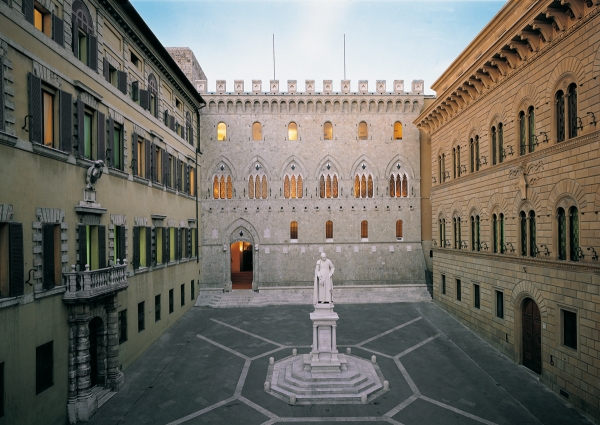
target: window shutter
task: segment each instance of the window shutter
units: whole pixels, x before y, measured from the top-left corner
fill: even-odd
[[[139,100],[139,82],[137,81],[133,81],[132,84],[132,89],[131,96],[133,101],[136,102]]]
[[[88,66],[96,72],[97,72],[98,64],[98,54],[97,37],[92,35],[88,35],[89,45],[89,64]]]
[[[175,117],[173,116],[169,116],[169,128],[173,131],[175,131]]]
[[[53,14],[52,17],[53,39],[56,43],[62,47],[64,47],[64,21],[57,16]]]
[[[138,136],[136,133],[132,133],[132,162],[131,166],[132,170],[132,174],[137,177],[137,171],[138,153],[137,149],[138,141]]]
[[[145,178],[150,179],[151,179],[151,173],[152,169],[151,162],[151,143],[149,140],[145,140]]]
[[[182,255],[181,248],[181,229],[176,227],[175,232],[176,240],[175,244],[176,254],[176,260],[180,260]]]
[[[78,254],[79,258],[78,261],[79,267],[79,271],[85,271],[85,267],[87,259],[87,254],[86,231],[86,225],[79,225],[77,230],[78,234],[78,243],[79,245],[78,250]]]
[[[158,173],[156,169],[156,152],[155,145],[151,142],[150,149],[150,165],[151,173],[150,178],[152,182],[156,182],[157,180],[157,175]]]
[[[140,254],[140,248],[139,244],[140,238],[139,234],[140,230],[140,227],[136,226],[133,229],[133,267],[135,271],[139,268]]]
[[[34,0],[23,0],[22,3],[22,11],[26,20],[33,25],[34,21]]]
[[[169,240],[170,234],[169,228],[163,228],[163,250],[165,257],[166,255],[166,259],[165,263],[168,263],[170,260],[170,244]]]
[[[176,164],[176,186],[177,190],[181,191],[181,162],[178,158]]]
[[[23,229],[21,223],[11,222],[9,224],[9,261],[10,265],[9,274],[10,296],[22,296],[24,293],[24,263],[23,240]]]
[[[184,164],[185,170],[185,187],[184,191],[188,194],[190,193],[190,187],[189,170],[189,166],[188,164]]]
[[[4,98],[4,75],[3,77],[4,71],[3,58],[4,57],[0,56],[0,131],[4,131],[5,129],[4,107],[5,103]]]
[[[79,157],[83,157],[85,141],[84,140],[84,130],[85,124],[84,126],[85,107],[84,103],[78,98],[76,105],[77,115],[77,149]]]
[[[189,129],[189,144],[195,146],[194,134],[194,130],[193,127],[190,126]]]
[[[149,108],[149,92],[146,90],[139,90],[139,95],[140,105],[144,110],[148,110]]]
[[[43,289],[49,289],[55,286],[57,282],[54,282],[55,271],[54,258],[54,224],[50,223],[44,223],[42,226],[42,261],[43,283]]]
[[[60,148],[61,150],[70,154],[72,150],[72,136],[73,138],[72,129],[73,124],[72,117],[72,95],[61,90],[59,93],[59,105],[60,121],[59,125],[60,139]]]
[[[102,112],[97,112],[98,123],[97,126],[97,151],[98,149],[97,156],[98,160],[102,160],[102,161],[106,162],[106,119],[105,114],[101,113]]]
[[[114,143],[114,119],[109,116],[108,121],[108,137],[106,145],[106,164],[111,166],[116,167],[112,160],[114,156],[112,152]]]
[[[189,259],[191,257],[192,249],[192,235],[193,229],[189,228],[186,230],[187,240],[187,248],[186,255]]]
[[[42,143],[42,102],[41,79],[30,73],[29,76],[29,113],[30,117],[29,124],[29,134],[31,142]]]
[[[72,50],[74,54],[74,55],[77,59],[79,56],[79,47],[78,28],[76,18],[76,17],[73,13],[72,18]]]
[[[99,264],[99,269],[103,269],[107,267],[106,243],[106,227],[103,225],[98,225],[98,252],[99,258],[98,266]]]
[[[118,88],[122,93],[127,94],[127,73],[123,71],[117,71],[117,84]]]
[[[118,240],[119,245],[118,249],[119,249],[120,256],[119,260],[125,260],[126,258],[126,245],[125,241],[126,233],[125,226],[116,226],[116,233],[117,231],[119,242]]]
[[[105,56],[103,59],[103,75],[105,79],[105,80],[110,82],[110,72],[108,60]]]
[[[146,263],[147,267],[149,267],[155,265],[155,254],[152,250],[152,231],[151,227],[145,227],[146,235],[146,259],[147,257]]]

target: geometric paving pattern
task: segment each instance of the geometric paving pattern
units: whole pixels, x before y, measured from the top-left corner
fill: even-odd
[[[271,357],[278,361],[290,356],[296,347],[299,356],[309,352],[312,339],[311,306],[276,306],[234,309],[193,308],[125,372],[126,384],[91,420],[89,424],[239,424],[258,425],[303,423],[308,424],[456,424],[579,424],[590,423],[577,411],[537,381],[534,376],[499,353],[432,303],[400,303],[390,304],[336,305],[339,316],[337,335],[340,353],[350,346],[353,355],[370,361],[372,355],[377,356],[377,365],[390,384],[390,390],[365,404],[348,404],[292,405],[265,392],[264,385]]]

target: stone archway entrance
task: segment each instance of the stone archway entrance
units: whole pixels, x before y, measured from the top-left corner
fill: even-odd
[[[232,243],[230,247],[231,278],[233,290],[251,290],[252,288],[254,264],[253,263],[253,245],[248,242],[238,241]]]
[[[541,317],[539,309],[536,303],[530,298],[526,298],[523,303],[522,312],[522,333],[523,355],[523,365],[541,375]]]

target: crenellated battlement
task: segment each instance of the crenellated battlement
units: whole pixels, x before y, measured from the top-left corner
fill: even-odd
[[[411,84],[411,91],[405,92],[404,80],[394,80],[391,92],[387,91],[387,84],[386,80],[377,80],[375,86],[375,92],[369,92],[369,85],[368,80],[358,80],[358,92],[351,92],[351,80],[341,80],[338,92],[334,90],[333,80],[323,80],[323,92],[315,92],[315,80],[305,80],[305,92],[298,91],[298,87],[297,80],[287,80],[287,92],[280,91],[280,85],[279,80],[269,80],[269,91],[263,91],[262,80],[252,80],[251,87],[251,91],[245,91],[245,87],[244,80],[234,80],[234,84],[233,91],[228,92],[226,80],[216,80],[216,92],[207,92],[207,80],[195,80],[194,85],[199,93],[205,95],[209,94],[220,95],[291,95],[333,95],[337,94],[342,95],[382,95],[386,94],[401,95],[424,95],[424,80],[413,80]]]

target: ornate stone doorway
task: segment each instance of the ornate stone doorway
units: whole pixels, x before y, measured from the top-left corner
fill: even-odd
[[[88,326],[89,330],[89,345],[90,367],[90,387],[93,387],[99,384],[104,386],[106,367],[105,369],[106,355],[106,341],[104,327],[102,319],[100,317],[96,317],[91,320]]]
[[[523,365],[541,375],[541,317],[539,309],[536,303],[530,298],[526,298],[523,303],[522,312],[522,332],[523,354]]]
[[[253,245],[248,242],[238,241],[231,243],[230,248],[231,278],[233,290],[252,290],[253,274]]]

